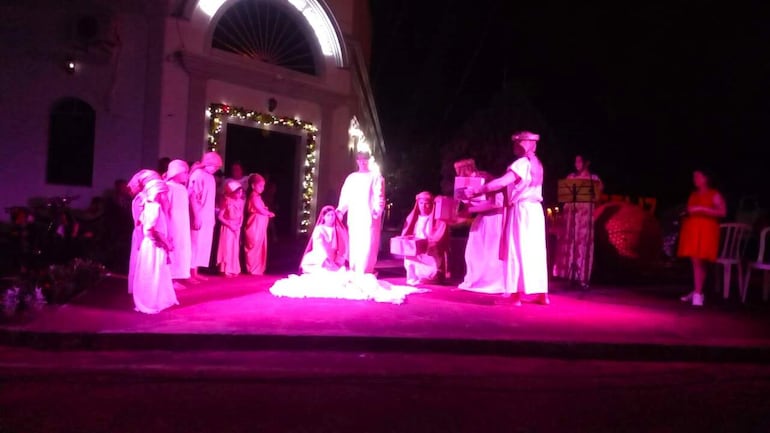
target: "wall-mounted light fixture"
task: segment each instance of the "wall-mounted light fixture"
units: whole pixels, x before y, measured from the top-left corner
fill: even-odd
[[[69,74],[74,74],[76,70],[77,64],[74,59],[68,58],[64,63],[64,67],[66,72]]]

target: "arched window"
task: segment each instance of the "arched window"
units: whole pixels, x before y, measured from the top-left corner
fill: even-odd
[[[310,75],[317,75],[316,63],[312,44],[307,31],[303,26],[303,19],[282,5],[262,0],[241,0],[228,9],[218,22],[213,35],[212,47]]]
[[[89,104],[77,98],[66,98],[57,102],[53,107],[50,114],[49,137],[47,158],[46,183],[79,186],[92,186],[94,151],[95,121],[95,112]]]

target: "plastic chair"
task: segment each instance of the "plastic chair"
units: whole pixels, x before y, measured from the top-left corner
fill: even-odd
[[[751,273],[753,269],[763,270],[763,301],[767,302],[770,295],[770,267],[770,253],[766,255],[767,238],[770,233],[770,227],[765,227],[760,234],[760,240],[758,254],[756,261],[752,261],[747,264],[747,269],[740,288],[741,301],[745,304],[747,291],[751,278]]]
[[[742,260],[751,234],[752,228],[750,225],[742,223],[722,223],[720,226],[720,232],[721,248],[716,263],[723,266],[723,295],[726,300],[729,297],[732,267],[736,266],[739,275],[737,275],[739,292],[743,286],[743,271]]]

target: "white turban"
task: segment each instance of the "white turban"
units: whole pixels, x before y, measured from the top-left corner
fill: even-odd
[[[169,162],[168,168],[166,173],[164,177],[167,180],[172,179],[180,173],[184,173],[189,171],[188,163],[180,159],[176,159]]]

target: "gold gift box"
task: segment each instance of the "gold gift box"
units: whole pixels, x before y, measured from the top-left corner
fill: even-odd
[[[465,195],[465,188],[470,187],[479,188],[484,185],[485,181],[484,177],[467,177],[457,176],[454,181],[454,199],[466,202],[470,201],[470,199],[474,199],[474,201],[486,201],[486,195],[481,195],[474,197],[469,197]]]
[[[460,209],[460,201],[449,197],[439,196],[434,199],[434,218],[444,221],[455,221],[458,217]]]
[[[426,253],[428,248],[428,243],[427,239],[418,239],[411,235],[409,236],[398,236],[390,238],[390,250],[391,254],[401,256],[414,256]]]

